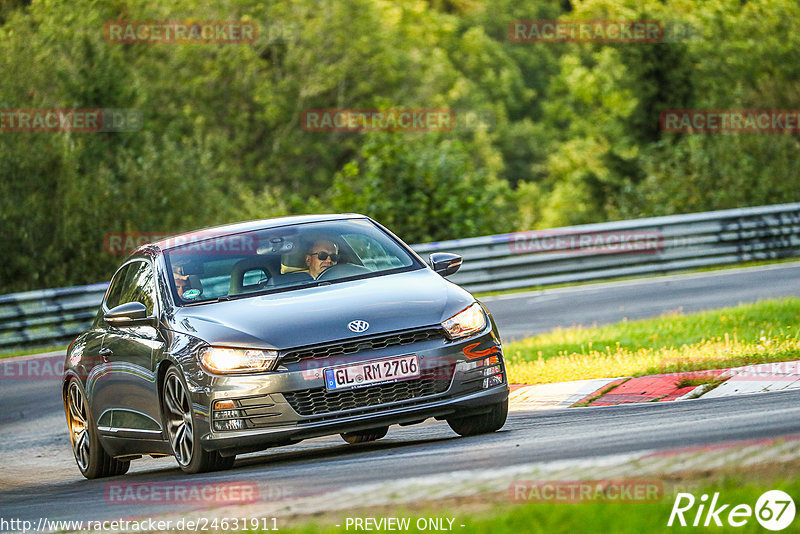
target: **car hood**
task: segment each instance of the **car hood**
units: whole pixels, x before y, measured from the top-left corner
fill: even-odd
[[[172,318],[172,327],[176,330],[202,339],[212,344],[283,349],[438,324],[468,306],[474,299],[469,293],[427,268],[414,271],[337,283],[326,286],[294,290],[280,293],[180,308]],[[348,322],[362,320],[370,323],[366,332],[354,333],[348,329]]]

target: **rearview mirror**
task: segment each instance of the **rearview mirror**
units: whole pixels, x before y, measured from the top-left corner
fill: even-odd
[[[129,302],[115,307],[104,314],[104,320],[109,324],[115,326],[155,326],[156,318],[147,315],[146,307],[141,302]]]
[[[430,264],[434,271],[445,277],[453,274],[458,271],[462,264],[462,258],[460,255],[449,253],[438,252],[430,254],[429,259]]]

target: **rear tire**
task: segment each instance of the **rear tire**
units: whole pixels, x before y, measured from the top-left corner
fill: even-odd
[[[342,433],[340,434],[343,440],[349,444],[355,444],[375,441],[384,437],[385,437],[388,432],[388,426],[386,427],[382,427],[359,431],[354,432]]]
[[[65,397],[65,407],[71,442],[74,456],[79,469],[85,478],[90,479],[121,475],[125,474],[130,466],[130,461],[120,461],[107,454],[99,440],[96,425],[89,410],[84,391],[79,381],[73,377],[68,384]]]
[[[451,418],[447,419],[447,421],[452,430],[462,436],[470,436],[494,432],[500,429],[504,424],[507,418],[508,408],[508,400],[493,405],[489,413],[471,416]]]
[[[229,469],[235,463],[235,456],[222,456],[216,451],[206,451],[201,446],[194,417],[191,399],[182,373],[174,367],[170,367],[165,375],[162,393],[162,411],[166,429],[171,448],[180,468],[186,473],[193,474]]]

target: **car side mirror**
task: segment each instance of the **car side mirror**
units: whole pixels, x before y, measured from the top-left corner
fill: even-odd
[[[440,252],[430,254],[429,259],[430,264],[434,271],[445,277],[453,274],[457,272],[461,266],[463,260],[461,256],[456,254]]]
[[[113,308],[103,315],[104,320],[109,324],[115,326],[155,326],[157,319],[153,316],[148,316],[146,308],[142,303],[134,301],[119,305]]]

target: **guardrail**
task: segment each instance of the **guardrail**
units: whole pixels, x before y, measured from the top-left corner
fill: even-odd
[[[438,242],[414,246],[415,251],[423,255],[435,252],[453,252],[463,255],[464,263],[459,272],[449,278],[473,292],[491,291],[642,275],[651,275],[709,266],[800,256],[800,203],[776,205],[603,223]]]
[[[702,267],[800,256],[800,203],[788,204],[612,222],[454,240],[414,245],[413,249],[424,257],[433,252],[453,252],[464,256],[464,266],[449,279],[473,292],[501,290],[632,276],[657,274]],[[107,287],[106,283],[84,286],[0,295],[0,350],[23,346],[55,345],[69,342],[90,324]]]
[[[14,347],[56,345],[69,342],[92,322],[107,288],[107,282],[83,286],[41,290],[14,294],[0,295],[0,350]]]

